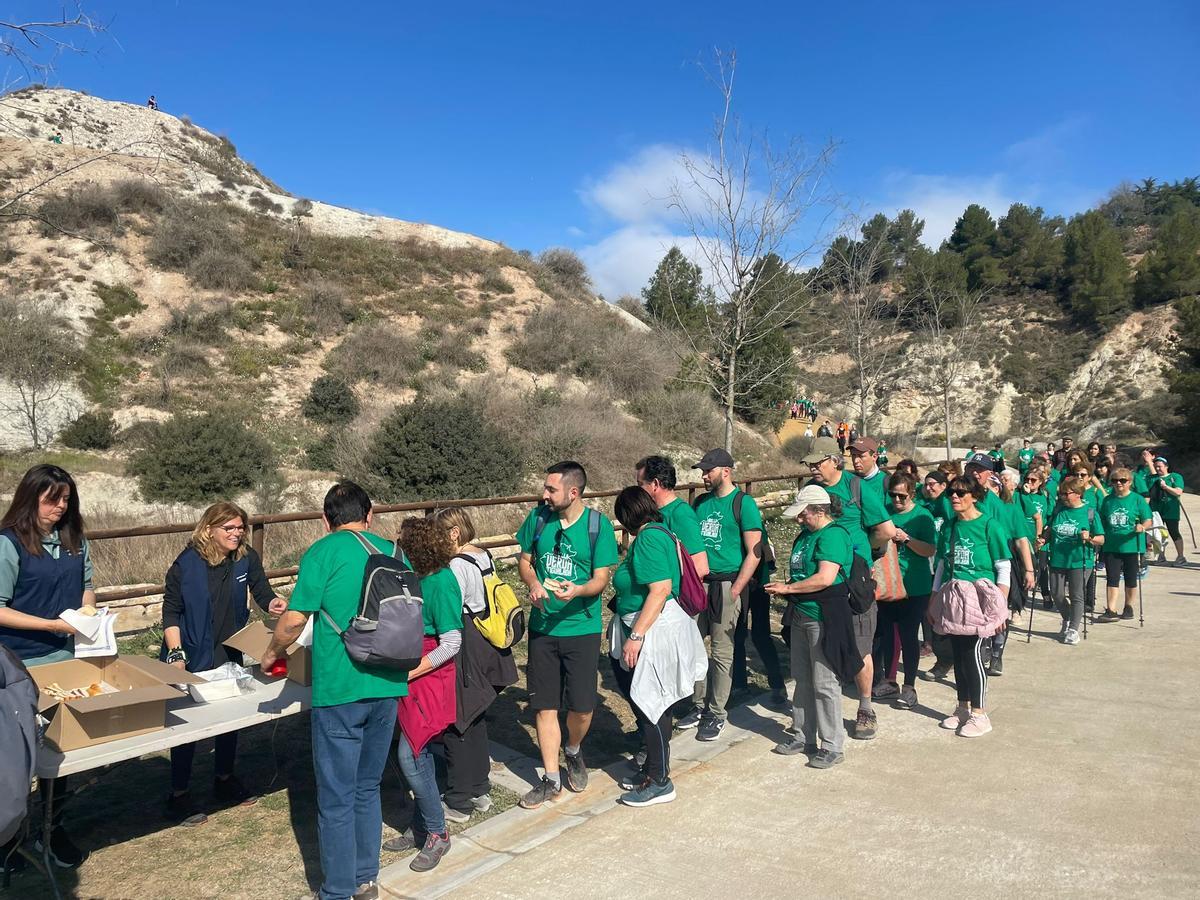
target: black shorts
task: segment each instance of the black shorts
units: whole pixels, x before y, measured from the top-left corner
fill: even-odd
[[[579,713],[591,713],[595,707],[598,691],[598,664],[601,640],[601,634],[557,637],[530,631],[528,643],[527,684],[530,706],[534,710],[558,710],[563,708],[564,692],[567,710]]]
[[[1110,589],[1120,587],[1120,580],[1124,577],[1125,587],[1130,588],[1136,587],[1138,583],[1139,563],[1139,553],[1105,553],[1103,557],[1105,566],[1107,585]]]

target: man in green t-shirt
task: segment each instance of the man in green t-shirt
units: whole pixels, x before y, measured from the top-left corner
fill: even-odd
[[[586,789],[589,774],[580,747],[590,727],[596,700],[602,621],[600,598],[619,560],[614,528],[608,517],[583,505],[587,473],[578,462],[564,461],[548,467],[544,483],[542,504],[530,512],[516,535],[521,551],[518,568],[533,607],[529,621],[527,678],[530,708],[535,709],[537,736],[545,773],[541,781],[521,799],[521,806],[530,810],[558,796],[564,786],[559,771],[559,750],[563,749],[566,761],[566,788],[576,792]],[[563,746],[558,714],[564,704],[567,711],[567,743]]]
[[[710,572],[706,579],[709,589],[709,607],[696,618],[702,637],[710,638],[710,653],[707,679],[696,682],[693,709],[676,723],[678,729],[697,727],[697,740],[713,741],[720,735],[727,717],[726,707],[732,686],[736,634],[748,591],[762,561],[763,522],[757,504],[734,486],[733,479],[734,458],[726,451],[718,448],[707,452],[693,468],[699,469],[708,491],[695,500],[695,510],[706,549]],[[776,652],[774,673],[780,689],[782,684]]]
[[[859,475],[846,473],[841,468],[842,458],[835,446],[821,439],[814,439],[809,452],[803,459],[814,473],[814,481],[841,503],[841,512],[835,523],[849,532],[855,551],[869,566],[873,560],[873,549],[882,548],[896,533],[885,506],[882,473],[865,479]],[[855,639],[864,664],[855,679],[859,697],[859,705],[853,737],[863,740],[875,738],[879,724],[872,704],[874,673],[872,652],[878,612],[873,603],[866,613],[853,616]],[[860,437],[851,447],[852,466],[868,475],[878,471],[876,463],[877,444],[870,438]]]
[[[384,554],[392,554],[393,544],[368,531],[372,521],[372,503],[364,490],[351,481],[333,485],[324,499],[323,519],[328,533],[305,551],[287,610],[280,617],[271,642],[260,663],[265,672],[301,634],[310,614],[317,614],[313,631],[312,753],[317,792],[320,855],[324,879],[321,896],[350,897],[362,883],[374,883],[378,873],[378,851],[382,836],[380,785],[397,716],[397,698],[407,695],[407,672],[363,666],[353,661],[325,615],[346,626],[358,612],[364,573],[369,556],[359,537]]]
[[[1022,448],[1018,454],[1018,465],[1019,471],[1022,477],[1026,474],[1036,454],[1036,450],[1031,446],[1031,442],[1028,438],[1024,438]]]
[[[648,456],[638,461],[635,467],[635,477],[637,485],[643,488],[654,501],[666,527],[673,533],[691,557],[698,575],[703,579],[709,572],[708,556],[700,530],[700,524],[695,512],[690,505],[679,498],[675,492],[677,477],[675,467],[668,458],[661,456]]]

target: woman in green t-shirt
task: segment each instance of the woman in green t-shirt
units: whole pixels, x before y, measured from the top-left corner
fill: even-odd
[[[993,729],[985,709],[987,676],[981,657],[982,641],[1006,627],[1008,586],[1011,579],[1011,551],[1008,545],[1006,529],[991,516],[985,516],[979,506],[987,491],[972,477],[964,476],[952,479],[947,490],[953,515],[942,528],[935,557],[934,592],[931,597],[929,619],[936,632],[948,635],[952,646],[958,704],[953,714],[942,720],[942,727],[955,730],[962,737],[980,737]]]
[[[1179,566],[1187,565],[1179,524],[1181,516],[1181,498],[1184,487],[1184,481],[1181,474],[1171,471],[1166,457],[1158,456],[1153,460],[1154,474],[1149,480],[1151,510],[1159,513],[1174,545],[1177,555],[1174,565]],[[1158,560],[1165,563],[1165,554]]]
[[[840,502],[819,485],[809,484],[798,492],[795,500],[782,514],[787,518],[795,518],[803,528],[792,547],[787,583],[772,582],[764,587],[767,593],[792,599],[790,647],[792,674],[796,684],[793,699],[793,725],[795,737],[776,746],[772,751],[781,755],[809,754],[808,766],[824,770],[842,762],[845,732],[841,715],[841,693],[838,679],[822,648],[823,604],[844,604],[846,617],[850,616],[845,574],[853,567],[853,542],[845,528],[834,523],[841,513]]]
[[[909,474],[897,473],[892,475],[887,484],[888,497],[892,507],[891,520],[896,528],[892,540],[897,545],[901,573],[906,595],[904,599],[880,603],[874,651],[876,673],[894,672],[893,668],[898,639],[905,672],[904,684],[901,689],[893,680],[882,681],[874,693],[876,699],[896,698],[897,705],[906,709],[914,708],[918,700],[915,687],[920,655],[919,629],[924,618],[932,586],[932,574],[929,562],[935,551],[937,533],[932,516],[927,509],[915,504],[916,482]]]
[[[1133,474],[1128,467],[1121,467],[1112,472],[1111,481],[1114,491],[1102,502],[1100,514],[1105,530],[1104,560],[1107,584],[1107,596],[1106,611],[1096,620],[1103,623],[1133,618],[1133,603],[1137,590],[1141,558],[1146,548],[1144,533],[1152,527],[1152,515],[1147,499],[1132,491]],[[1123,611],[1118,613],[1122,577],[1125,589],[1125,602]]]
[[[1041,540],[1044,526],[1049,514],[1050,504],[1046,489],[1046,470],[1035,463],[1026,473],[1017,500],[1021,507],[1026,520],[1027,533],[1034,553],[1034,562],[1037,575],[1037,588],[1041,591],[1046,608],[1050,608],[1053,602],[1049,599],[1048,578],[1048,557]]]
[[[420,582],[425,637],[422,660],[408,675],[408,695],[399,699],[398,717],[400,729],[396,760],[414,798],[411,836],[405,833],[385,843],[385,850],[400,851],[414,847],[420,850],[409,865],[416,872],[430,871],[451,848],[430,745],[456,720],[454,659],[462,645],[462,592],[449,565],[456,549],[447,524],[436,518],[406,518],[401,524],[398,542]]]
[[[1046,526],[1050,571],[1050,588],[1062,618],[1060,637],[1064,644],[1079,644],[1079,629],[1084,613],[1088,575],[1094,565],[1095,548],[1104,544],[1104,529],[1099,510],[1085,503],[1084,495],[1089,483],[1082,477],[1073,475],[1064,478],[1059,487],[1059,503]]]
[[[615,612],[610,627],[610,660],[615,680],[630,705],[641,731],[647,760],[635,777],[623,780],[620,803],[637,808],[675,800],[675,788],[669,776],[673,704],[692,694],[694,683],[708,670],[703,645],[694,623],[678,605],[681,575],[680,545],[663,523],[662,516],[652,498],[638,485],[623,489],[614,502],[615,515],[632,540],[612,579]]]

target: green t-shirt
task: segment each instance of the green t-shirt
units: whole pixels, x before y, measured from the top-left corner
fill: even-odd
[[[989,451],[988,456],[1002,468],[1005,466],[1005,459],[1002,451],[994,450]]]
[[[700,525],[696,514],[689,504],[680,499],[676,498],[659,510],[666,526],[679,540],[689,555],[698,553],[706,550],[705,544],[700,532]]]
[[[1084,504],[1090,506],[1098,511],[1106,493],[1094,486],[1090,486],[1085,489],[1083,496]]]
[[[854,503],[851,486],[852,480],[859,476],[843,472],[837,484],[833,485],[823,485],[830,495],[839,499],[842,505],[842,512],[836,522],[850,532],[855,551],[870,565],[872,558],[868,529],[888,520],[888,515],[883,503],[882,492],[873,486],[871,482],[858,479],[861,486],[861,507]]]
[[[1150,479],[1154,476],[1148,467],[1142,465],[1133,470],[1132,477],[1132,490],[1136,493],[1140,494],[1145,497],[1148,497],[1150,489]]]
[[[956,518],[948,519],[941,532],[935,562],[943,563],[943,579],[948,580],[952,578],[972,582],[984,579],[995,580],[995,561],[1011,559],[1011,555],[1004,530],[994,518],[984,514],[970,520]]]
[[[932,573],[928,557],[920,556],[907,546],[900,546],[898,555],[905,590],[909,597],[928,596],[932,591]],[[913,509],[903,513],[892,513],[891,520],[896,526],[906,532],[910,537],[935,546],[937,542],[937,532],[932,515],[925,508],[914,505]]]
[[[738,494],[744,493],[737,488],[724,497],[719,497],[712,493],[703,494],[697,501],[696,513],[705,547],[711,572],[725,574],[739,572],[745,555],[741,531],[762,531],[763,523],[760,510],[753,498],[746,496],[742,503],[742,519],[740,532],[734,514],[733,505]]]
[[[1055,511],[1048,526],[1049,562],[1051,568],[1068,569],[1089,568],[1094,562],[1094,547],[1083,544],[1082,531],[1089,531],[1093,536],[1105,534],[1101,513],[1085,504],[1075,508],[1063,506]]]
[[[945,493],[936,498],[928,497],[923,488],[917,493],[916,504],[927,510],[930,514],[934,523],[936,532],[940,534],[945,521],[945,516],[942,498]]]
[[[842,584],[853,562],[854,549],[850,535],[845,528],[832,524],[814,532],[803,529],[793,543],[789,566],[789,583],[803,580],[817,573],[821,561],[835,562],[841,568],[834,579],[834,584]],[[808,595],[791,595],[799,611],[818,621],[822,619],[819,602]]]
[[[616,595],[616,611],[619,616],[639,612],[646,601],[650,583],[671,580],[671,597],[677,597],[680,583],[680,569],[675,541],[659,527],[648,525],[640,531],[614,574],[612,582]]]
[[[1161,482],[1174,488],[1180,489],[1184,487],[1184,480],[1181,474],[1176,472],[1171,472],[1164,476],[1154,475],[1150,478],[1150,491],[1154,498],[1151,503],[1152,509],[1160,514],[1161,518],[1165,521],[1178,521],[1181,517],[1181,509],[1180,498],[1173,496],[1162,490],[1155,490],[1155,485]]]
[[[592,558],[588,532],[589,509],[585,509],[576,521],[563,530],[559,516],[551,515],[538,539],[536,558],[533,553],[533,540],[542,507],[531,511],[517,533],[517,540],[522,552],[529,555],[539,582],[565,581],[580,585],[589,582],[595,569],[616,566],[620,559],[613,525],[606,516],[601,515],[594,562]],[[542,634],[556,636],[576,636],[602,633],[600,595],[589,597],[578,596],[565,603],[550,593],[544,602],[544,609],[533,608],[530,612],[529,629]]]
[[[1134,530],[1137,524],[1151,519],[1152,515],[1149,505],[1145,498],[1132,492],[1123,498],[1113,494],[1105,498],[1101,506],[1100,516],[1106,537],[1104,547],[1105,552],[1114,553],[1144,553],[1146,549],[1144,533],[1140,534]]]
[[[1020,505],[1025,518],[1026,536],[1031,542],[1037,537],[1035,516],[1040,512],[1042,516],[1042,522],[1044,527],[1048,513],[1049,502],[1047,497],[1039,492],[1030,493],[1020,492],[1016,496],[1017,500]]]
[[[424,633],[428,636],[435,636],[463,628],[462,613],[463,599],[459,582],[451,569],[446,567],[420,579],[422,595],[422,611],[425,628]]]
[[[1028,526],[1022,505],[1017,499],[1017,495],[1015,493],[1012,501],[1006,503],[1000,499],[998,520],[1003,524],[1010,540],[1016,540],[1029,537]]]
[[[297,580],[289,601],[289,608],[296,611],[316,614],[313,633],[313,706],[331,706],[362,700],[407,696],[407,673],[386,668],[362,666],[350,658],[340,637],[320,613],[322,609],[343,629],[358,612],[364,573],[368,555],[355,536],[344,530],[327,534],[314,543],[301,558]],[[391,555],[394,544],[368,532],[363,532],[364,537],[382,553]]]
[[[1029,467],[1036,455],[1036,451],[1032,448],[1023,448],[1018,452],[1019,470],[1022,475],[1026,473]]]
[[[1046,479],[1046,491],[1049,497],[1053,498],[1057,497],[1058,487],[1061,481],[1061,471],[1051,468]]]

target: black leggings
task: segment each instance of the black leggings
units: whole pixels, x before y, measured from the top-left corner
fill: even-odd
[[[949,635],[953,651],[957,698],[960,703],[969,703],[973,709],[984,709],[986,695],[986,673],[982,661],[981,652],[982,637],[970,635]]]
[[[669,777],[670,743],[673,727],[673,720],[670,706],[665,710],[656,724],[646,717],[631,697],[631,691],[633,672],[624,669],[619,660],[613,658],[610,653],[609,657],[614,677],[621,692],[630,704],[641,731],[647,754],[647,775],[655,782],[662,783]]]
[[[1130,588],[1136,587],[1138,583],[1139,565],[1139,553],[1107,553],[1103,555],[1105,567],[1107,587],[1111,589],[1118,588],[1123,577],[1125,587]]]
[[[171,766],[171,783],[173,791],[180,792],[188,790],[197,743],[177,745],[170,750]],[[233,774],[239,731],[234,731],[218,735],[214,739],[215,760],[214,765],[214,774],[219,777],[225,777]]]
[[[1163,522],[1172,540],[1177,541],[1182,541],[1182,537],[1180,529],[1180,519],[1168,520],[1163,519]]]
[[[919,666],[920,652],[919,629],[925,615],[929,595],[909,597],[899,601],[878,603],[878,617],[875,635],[873,655],[876,677],[882,677],[890,670],[895,652],[895,642],[893,638],[893,625],[899,630],[901,653],[904,669],[904,684],[914,687]]]
[[[734,651],[731,672],[731,683],[734,688],[745,688],[748,683],[746,640],[748,635],[763,663],[769,686],[772,690],[782,689],[784,685],[783,673],[771,630],[770,613],[770,597],[756,580],[749,585],[746,598],[734,633]]]

